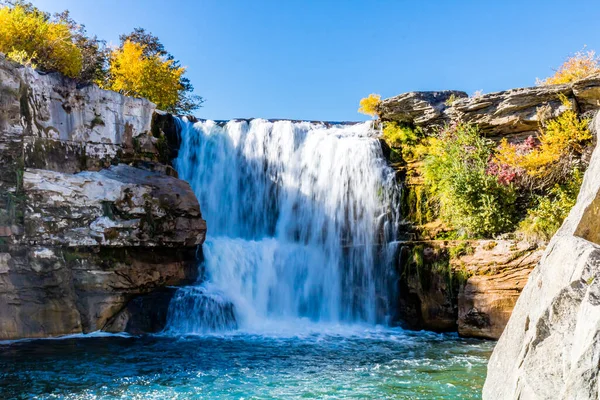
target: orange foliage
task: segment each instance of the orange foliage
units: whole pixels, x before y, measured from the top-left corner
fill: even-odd
[[[600,64],[598,59],[595,55],[595,51],[579,51],[573,56],[567,59],[559,68],[554,75],[538,82],[539,85],[543,85],[562,84],[569,83],[596,73],[600,72]]]
[[[377,94],[370,94],[369,96],[360,100],[358,112],[374,117],[378,116],[377,115],[377,107],[381,101],[381,96]]]

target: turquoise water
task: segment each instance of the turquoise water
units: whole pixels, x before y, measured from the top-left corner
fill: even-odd
[[[124,337],[115,336],[26,341],[0,344],[0,398],[69,399],[310,399],[314,398],[465,399],[480,399],[488,359],[494,342],[461,339],[454,335],[402,331],[398,329],[387,329],[338,327],[328,332],[308,332],[303,335],[236,333],[219,336],[166,337],[162,336]]]

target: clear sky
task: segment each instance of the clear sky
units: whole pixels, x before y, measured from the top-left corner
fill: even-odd
[[[69,8],[75,20],[86,25],[88,31],[114,44],[118,43],[118,36],[140,25],[158,36],[170,52],[186,66],[197,93],[206,99],[205,106],[195,113],[201,118],[222,119],[253,117],[341,121],[367,119],[356,112],[359,99],[373,92],[388,97],[407,91],[454,89],[463,90],[470,94],[478,90],[490,92],[534,84],[536,77],[544,78],[568,56],[584,47],[600,50],[600,0],[559,1],[555,0],[475,0],[471,1],[447,0],[362,0],[180,0],[33,0],[34,4],[46,11],[54,12]]]

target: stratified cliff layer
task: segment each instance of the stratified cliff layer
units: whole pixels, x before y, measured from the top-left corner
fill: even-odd
[[[143,331],[160,329],[171,292],[167,287],[193,282],[197,276],[197,248],[204,240],[206,228],[197,199],[187,183],[177,178],[168,162],[176,145],[172,132],[164,133],[172,117],[157,112],[154,105],[146,100],[129,98],[91,85],[79,87],[77,82],[57,74],[42,74],[6,60],[0,56],[0,339],[53,336],[106,329],[113,331]]]
[[[516,305],[509,322],[494,351],[488,366],[488,374],[483,393],[484,399],[597,399],[600,395],[598,376],[600,369],[600,167],[600,150],[596,148],[585,176],[576,204],[561,228],[550,242],[540,263],[533,271]],[[592,124],[596,135],[600,132],[600,120],[597,115]]]

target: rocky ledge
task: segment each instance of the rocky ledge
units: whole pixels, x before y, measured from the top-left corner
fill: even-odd
[[[469,97],[465,92],[451,90],[427,92],[411,92],[383,100],[378,107],[378,112],[382,121],[395,121],[421,127],[427,130],[438,128],[454,120],[477,124],[480,130],[489,136],[508,136],[525,137],[536,132],[541,121],[558,116],[567,109],[560,99],[560,95],[564,95],[580,114],[596,110],[600,107],[600,75],[595,75],[569,84],[520,88]]]
[[[198,274],[198,249],[204,240],[206,228],[197,199],[187,183],[178,179],[168,162],[176,153],[178,145],[172,117],[156,110],[154,105],[146,100],[129,98],[91,85],[83,86],[58,74],[42,74],[6,60],[0,55],[0,260],[0,339],[54,336],[100,330],[140,332],[160,330],[164,326],[168,304],[174,286],[194,282]]]
[[[507,326],[494,350],[488,366],[488,373],[483,392],[484,399],[597,399],[600,395],[600,389],[598,377],[600,353],[600,151],[596,146],[576,203],[569,216],[549,244],[539,265],[534,269],[517,303]],[[600,130],[600,120],[597,115],[592,124],[596,135]]]

